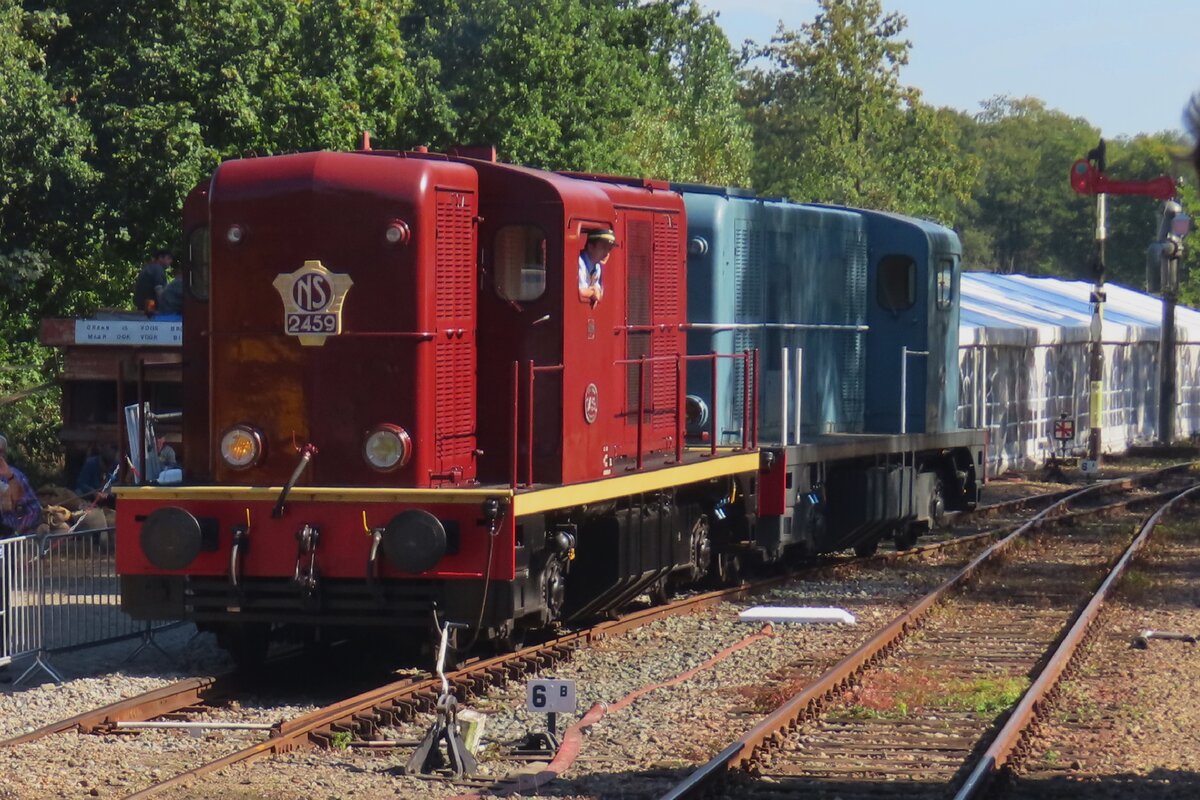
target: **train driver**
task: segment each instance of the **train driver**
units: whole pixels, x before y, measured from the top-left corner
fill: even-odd
[[[586,245],[579,255],[578,282],[579,298],[581,302],[589,302],[594,306],[603,298],[603,291],[601,277],[602,269],[616,243],[615,235],[612,229],[593,229],[588,231]]]

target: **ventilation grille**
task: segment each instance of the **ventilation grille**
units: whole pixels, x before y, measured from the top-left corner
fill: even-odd
[[[762,232],[751,228],[747,220],[738,220],[735,238],[734,269],[735,277],[735,319],[740,323],[764,323],[763,312],[762,266],[764,262],[764,246]],[[740,433],[745,410],[744,398],[745,390],[745,364],[738,359],[731,362],[733,376],[732,419],[725,421],[733,433]],[[758,328],[748,329],[742,328],[735,331],[733,337],[734,355],[760,348]]]
[[[472,219],[474,215],[470,194],[440,190],[437,194],[437,237],[435,261],[436,313],[439,323],[455,320],[469,321],[472,316],[474,283],[473,252],[474,248]]]
[[[626,260],[627,275],[626,318],[627,326],[647,326],[651,324],[651,287],[653,259],[653,230],[651,222],[637,220],[627,223],[628,250]],[[651,334],[647,331],[630,330],[627,336],[626,359],[635,360],[652,354]],[[636,425],[639,391],[638,383],[639,371],[637,365],[629,364],[626,370],[627,395],[626,404],[632,422]],[[646,376],[645,388],[648,393],[644,400],[647,406],[652,405],[652,387],[650,376]]]
[[[468,333],[450,338],[438,337],[435,348],[435,398],[434,417],[437,470],[444,473],[455,467],[466,468],[475,449],[474,324],[474,197],[468,193],[437,190],[437,238],[435,252],[434,282],[436,325],[437,330],[461,328]]]

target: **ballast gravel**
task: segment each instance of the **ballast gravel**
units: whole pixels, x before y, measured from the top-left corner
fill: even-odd
[[[856,615],[858,625],[775,626],[774,635],[754,643],[680,685],[650,692],[625,709],[608,714],[585,735],[581,755],[564,775],[537,790],[541,796],[638,798],[659,796],[692,767],[709,759],[764,715],[764,693],[776,689],[790,693],[853,650],[919,596],[949,574],[952,564],[896,565],[857,570],[852,577],[800,581],[741,602],[665,620],[597,644],[541,676],[577,681],[578,712],[560,715],[559,734],[597,702],[612,703],[645,686],[664,682],[705,662],[718,651],[761,629],[761,625],[738,622],[737,613],[750,605],[837,605]],[[410,724],[384,733],[404,746],[388,749],[298,752],[264,762],[237,765],[165,797],[288,798],[453,797],[470,791],[470,787],[398,774],[433,717],[425,715]],[[546,730],[546,716],[525,712],[525,683],[513,683],[464,705],[486,715],[484,739],[478,755],[482,772],[499,780],[519,770],[536,771],[540,765],[511,760],[505,756],[527,733]]]

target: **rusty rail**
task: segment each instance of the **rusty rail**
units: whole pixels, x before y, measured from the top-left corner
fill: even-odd
[[[233,764],[330,742],[334,733],[378,724],[382,720],[410,716],[419,711],[432,709],[441,690],[441,679],[430,678],[395,682],[284,722],[268,739],[182,773],[128,796],[129,800],[151,797]],[[543,669],[585,644],[620,634],[668,616],[694,612],[762,589],[788,579],[782,576],[693,596],[664,606],[653,607],[513,653],[471,663],[447,676],[459,697],[471,696],[487,684]]]
[[[1007,765],[1013,754],[1028,734],[1031,723],[1042,710],[1044,704],[1075,656],[1106,601],[1131,562],[1144,547],[1160,521],[1175,505],[1200,491],[1200,485],[1179,493],[1160,507],[1142,526],[1137,535],[1114,566],[1069,630],[1037,678],[1016,706],[1006,723],[956,795],[954,800],[967,800],[980,796],[995,775]]]
[[[19,745],[59,733],[75,730],[85,734],[108,730],[112,723],[123,721],[144,721],[197,704],[208,702],[236,691],[241,685],[232,674],[208,678],[192,678],[95,709],[0,742],[0,747]]]
[[[829,669],[818,679],[786,702],[663,796],[660,800],[680,800],[699,796],[728,771],[746,766],[761,752],[781,744],[787,732],[802,720],[815,716],[823,701],[846,688],[857,675],[889,654],[910,631],[920,627],[928,613],[953,590],[961,585],[986,563],[1001,556],[1022,536],[1037,528],[1072,502],[1088,495],[1132,488],[1190,468],[1190,462],[1131,477],[1095,484],[1073,492],[1058,500],[975,557],[957,573],[926,595],[844,659]],[[1109,507],[1103,507],[1089,513],[1103,512]]]

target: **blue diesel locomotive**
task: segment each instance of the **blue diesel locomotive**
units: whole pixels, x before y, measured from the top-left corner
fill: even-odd
[[[907,547],[948,509],[964,509],[976,503],[983,477],[984,433],[958,429],[954,418],[958,394],[957,348],[961,248],[955,232],[933,223],[888,213],[760,198],[745,190],[679,184],[688,215],[689,352],[731,354],[757,350],[760,355],[758,415],[763,458],[757,487],[757,519],[744,544],[751,557],[768,561],[853,547],[860,555],[873,552],[882,538],[893,537],[898,547]],[[745,373],[732,358],[719,361],[717,381],[689,372],[688,399],[692,436],[716,435],[720,442],[740,439],[746,414],[741,402]]]

